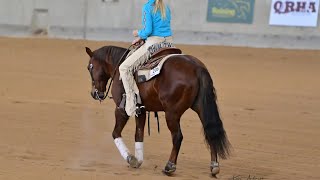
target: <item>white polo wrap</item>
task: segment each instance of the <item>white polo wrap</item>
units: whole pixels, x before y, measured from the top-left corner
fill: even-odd
[[[121,155],[124,159],[126,162],[127,160],[128,155],[129,157],[130,152],[126,146],[122,138],[116,138],[115,140],[114,138],[114,142],[118,149]]]
[[[135,157],[137,158],[138,162],[143,162],[143,150],[144,152],[143,142],[135,142]]]

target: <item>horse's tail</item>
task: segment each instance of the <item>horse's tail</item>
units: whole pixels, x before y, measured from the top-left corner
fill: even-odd
[[[217,97],[216,96],[215,90],[212,79],[207,69],[203,68],[200,68],[197,73],[199,81],[199,91],[196,99],[192,108],[197,111],[201,120],[203,126],[205,139],[207,144],[212,148],[213,148],[219,157],[225,160],[229,154],[230,143],[229,142],[220,117],[218,107],[216,101]]]

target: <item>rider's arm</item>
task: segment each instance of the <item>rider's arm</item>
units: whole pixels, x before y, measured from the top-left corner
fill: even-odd
[[[142,21],[143,29],[139,30],[138,32],[138,36],[142,39],[147,39],[147,38],[152,32],[152,11],[150,7],[146,6],[144,6],[142,13]]]

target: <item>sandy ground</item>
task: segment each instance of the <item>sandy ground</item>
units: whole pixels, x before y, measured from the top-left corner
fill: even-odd
[[[7,180],[27,179],[32,180],[40,179],[55,180],[137,179],[141,180],[158,179],[211,179],[209,172],[209,153],[204,144],[200,122],[194,111],[187,111],[182,119],[182,130],[185,137],[181,148],[176,175],[170,178],[162,175],[161,171],[168,159],[171,148],[170,135],[164,120],[164,114],[160,112],[161,134],[156,134],[156,121],[151,121],[151,136],[145,137],[145,161],[141,169],[130,169],[122,159],[113,143],[111,135],[114,124],[113,110],[115,106],[111,100],[105,101],[101,105],[89,96],[90,80],[86,67],[88,59],[83,47],[88,46],[94,49],[106,44],[126,47],[129,44],[65,40],[31,39],[20,39],[0,38],[0,54],[1,58],[0,75],[0,179]],[[219,106],[229,138],[233,146],[233,153],[230,159],[221,161],[221,172],[218,179],[320,179],[319,167],[320,157],[320,51],[306,51],[199,46],[179,46],[184,52],[200,58],[208,67],[213,78],[218,95]],[[128,147],[133,151],[135,122],[131,119],[123,134]]]

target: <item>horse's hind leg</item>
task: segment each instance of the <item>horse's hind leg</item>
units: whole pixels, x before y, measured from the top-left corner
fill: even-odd
[[[213,147],[211,146],[210,145],[211,157],[211,163],[210,168],[212,176],[216,176],[220,171],[220,167],[219,166],[217,154]]]
[[[218,156],[216,151],[213,146],[214,145],[209,145],[210,147],[211,162],[210,167],[211,172],[212,176],[214,176],[215,177],[218,173],[219,175],[220,169],[218,161]],[[202,122],[203,123],[204,123],[201,115],[200,109],[197,107],[193,107],[192,109],[198,114]]]
[[[174,113],[168,112],[166,112],[166,122],[169,129],[171,133],[173,146],[169,160],[165,167],[166,168],[162,171],[167,175],[170,175],[175,172],[176,168],[177,160],[183,137],[180,126],[180,118],[181,116]]]

